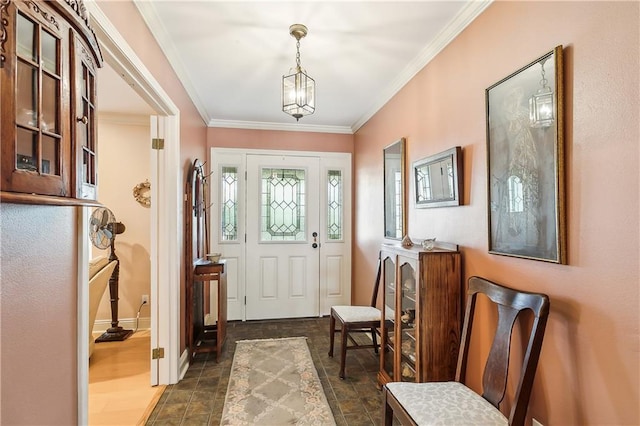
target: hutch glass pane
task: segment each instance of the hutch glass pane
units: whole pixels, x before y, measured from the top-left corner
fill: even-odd
[[[17,88],[16,105],[16,118],[17,124],[26,126],[37,127],[38,123],[37,80],[37,69],[25,62],[19,60],[17,70]]]
[[[17,128],[16,160],[16,168],[19,169],[36,171],[36,166],[35,157],[37,149],[38,134],[37,132],[21,128]]]
[[[60,143],[58,138],[43,135],[42,140],[42,158],[41,173],[47,174],[58,175],[60,174],[59,167],[59,145]]]
[[[384,314],[385,322],[385,336],[386,344],[391,350],[385,348],[381,349],[383,354],[383,367],[386,373],[393,379],[394,377],[394,361],[395,353],[394,349],[395,341],[394,325],[396,292],[395,273],[395,265],[391,258],[387,257],[384,260],[384,296],[385,310]]]
[[[57,47],[58,43],[58,39],[46,31],[41,31],[41,36],[42,65],[45,70],[53,74],[58,75],[59,73],[58,69],[59,59],[57,54],[58,50]]]
[[[59,81],[45,74],[42,81],[42,121],[40,126],[43,131],[54,133],[58,133],[57,122],[58,124],[58,97],[59,89],[58,91]]]
[[[34,63],[38,63],[38,50],[35,44],[36,40],[36,33],[37,29],[36,25],[22,14],[18,14],[17,23],[17,55]]]
[[[401,307],[402,311],[401,322],[400,326],[401,332],[399,345],[401,345],[401,373],[403,381],[416,381],[415,371],[416,353],[415,331],[416,297],[416,285],[415,270],[410,263],[404,263],[400,269],[400,279],[402,287]]]

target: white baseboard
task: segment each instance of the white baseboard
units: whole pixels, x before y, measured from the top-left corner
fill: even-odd
[[[138,322],[137,326],[137,330],[148,330],[151,328],[151,324],[150,317],[141,317],[137,320],[134,318],[129,318],[119,319],[118,325],[126,329],[136,330],[136,320]],[[102,333],[111,327],[111,320],[96,320],[93,329],[93,333]]]
[[[186,349],[185,349],[181,355],[180,359],[179,372],[179,380],[183,379],[189,367],[189,352],[188,348]]]

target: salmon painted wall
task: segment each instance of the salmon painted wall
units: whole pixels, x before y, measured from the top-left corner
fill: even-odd
[[[639,53],[640,4],[636,2],[495,2],[402,89],[392,100],[355,134],[356,227],[354,255],[355,301],[365,304],[374,278],[375,258],[383,235],[382,174],[382,148],[400,137],[407,137],[408,164],[460,144],[464,152],[464,206],[417,210],[409,203],[408,231],[412,238],[436,237],[462,246],[465,280],[475,274],[516,288],[549,294],[551,301],[551,311],[528,414],[546,425],[640,425],[639,404],[639,181]],[[566,177],[568,240],[568,266],[488,254],[485,113],[485,89],[558,45],[563,45],[565,61]],[[487,354],[487,329],[476,335],[472,349]],[[479,389],[479,357],[470,365],[470,385]]]
[[[353,153],[353,135],[349,134],[315,133],[283,131],[265,130],[255,130],[224,128],[208,128],[207,135],[208,146],[222,148],[262,149],[327,152],[346,152]]]
[[[98,0],[97,4],[107,17],[115,26],[172,100],[180,110],[180,151],[182,167],[180,181],[185,182],[189,167],[195,158],[206,158],[206,125],[190,99],[182,84],[142,18],[132,0],[114,1]],[[185,272],[183,247],[180,247],[181,273],[180,295],[183,300],[185,296]],[[185,350],[184,320],[185,316],[184,303],[181,303],[180,350]]]

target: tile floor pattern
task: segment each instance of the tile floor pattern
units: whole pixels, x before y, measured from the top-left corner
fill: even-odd
[[[379,359],[370,348],[347,352],[346,380],[342,380],[338,377],[339,367],[339,334],[336,334],[336,345],[333,358],[328,358],[329,338],[329,317],[305,319],[234,322],[228,324],[227,340],[219,363],[216,363],[214,354],[198,354],[189,368],[184,379],[177,384],[168,386],[149,418],[146,424],[155,426],[164,425],[218,425],[221,419],[236,340],[304,336],[308,337],[309,348],[315,365],[337,425],[378,425],[382,423],[382,393],[376,388]]]

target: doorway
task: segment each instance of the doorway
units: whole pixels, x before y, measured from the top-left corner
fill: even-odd
[[[180,247],[178,243],[182,220],[182,181],[180,161],[179,110],[117,30],[95,3],[88,3],[87,7],[92,19],[93,28],[100,43],[105,61],[114,69],[158,115],[150,117],[151,138],[163,138],[164,150],[152,150],[149,145],[150,178],[152,202],[150,216],[151,227],[150,236],[151,292],[150,296],[151,348],[164,347],[164,358],[150,360],[151,383],[164,384],[176,384],[182,370],[179,337],[180,265],[175,265],[175,260],[180,258]],[[88,424],[88,339],[80,337],[88,335],[88,292],[84,285],[88,276],[89,249],[85,243],[88,239],[89,208],[79,209],[78,225],[78,395],[78,424]]]
[[[226,260],[228,293],[227,310],[229,320],[244,320],[309,317],[328,315],[331,305],[351,303],[351,155],[347,153],[331,153],[252,150],[213,148],[211,152],[211,205],[210,220],[211,250],[222,254]]]

